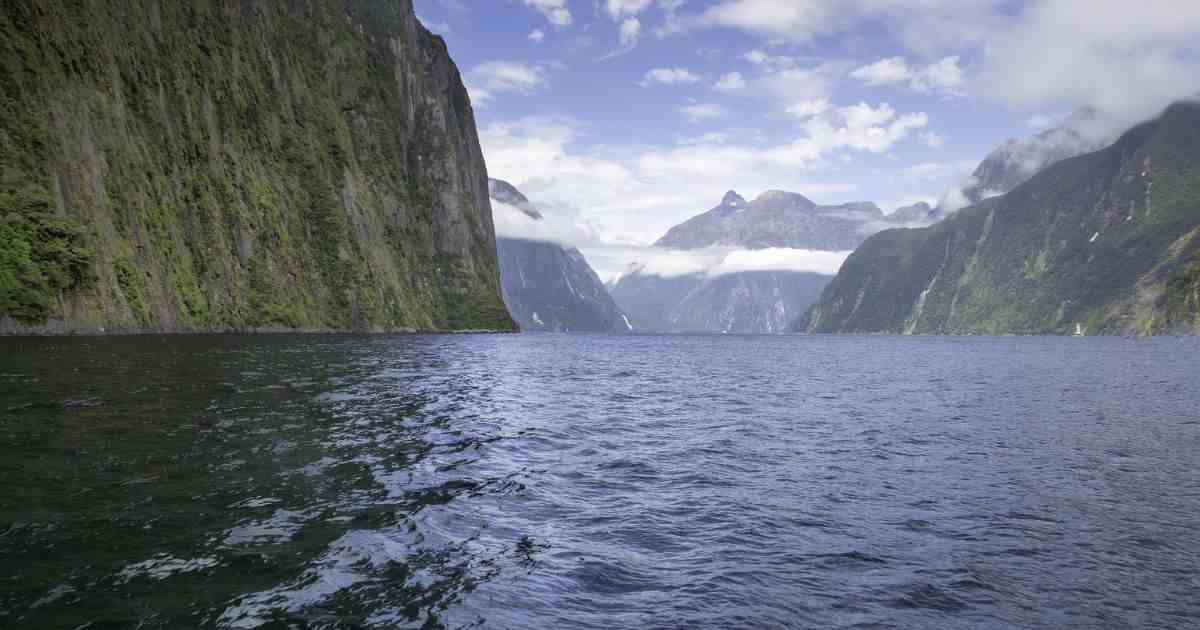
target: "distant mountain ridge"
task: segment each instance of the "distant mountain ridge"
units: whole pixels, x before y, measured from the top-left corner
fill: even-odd
[[[550,242],[501,237],[497,241],[502,295],[510,312],[523,331],[580,332],[628,332],[631,328],[627,319],[616,305],[605,286],[579,250]],[[515,187],[503,180],[489,179],[489,195],[494,201],[515,207],[531,219],[539,221],[544,219],[542,213]]]
[[[864,202],[827,206],[818,205],[802,195],[773,189],[748,202],[734,191],[728,192],[718,206],[670,229],[655,245],[680,249],[696,249],[713,246],[726,246],[756,249],[776,247],[832,251],[850,251],[865,239],[862,229],[865,223],[884,220],[885,215],[874,203]]]
[[[1200,331],[1200,104],[1188,102],[1172,105],[1158,119],[1134,127],[1105,149],[1056,162],[1004,195],[987,198],[928,228],[887,230],[873,236],[852,254],[818,301],[794,328],[810,332],[964,333],[1064,333],[1149,334]]]
[[[610,290],[615,300],[630,317],[636,329],[679,332],[780,333],[815,300],[832,276],[817,273],[782,270],[751,271],[710,276],[706,272],[665,278],[639,268],[619,279]],[[674,227],[655,244],[659,247],[683,250],[718,248],[761,250],[779,248],[843,253],[855,248],[869,235],[894,221],[872,202],[820,205],[800,194],[772,189],[749,201],[734,191],[727,192],[717,206]],[[931,211],[928,204],[918,204],[900,215],[906,223],[919,222]]]

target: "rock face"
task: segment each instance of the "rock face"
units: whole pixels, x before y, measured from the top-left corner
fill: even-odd
[[[555,243],[509,238],[498,238],[498,247],[503,295],[510,311],[522,330],[565,332],[628,332],[631,328],[629,322],[614,302],[604,285],[578,249],[564,247]],[[496,201],[516,207],[532,219],[543,220],[542,214],[516,188],[501,180],[489,180],[490,196]]]
[[[502,303],[487,179],[468,96],[443,41],[417,22],[410,0],[270,0],[238,2],[144,0],[78,3],[14,0],[0,6],[0,174],[0,327],[10,332],[190,331],[273,329],[332,330],[513,329],[513,323]]]
[[[830,277],[821,274],[783,271],[762,271],[734,273],[710,277],[703,273],[667,278],[636,271],[621,278],[612,289],[613,298],[630,317],[636,330],[683,332],[780,333],[817,298]],[[854,203],[831,206],[818,205],[799,194],[772,190],[749,202],[732,190],[712,209],[672,228],[656,245],[660,247],[687,250],[713,248],[761,249],[772,248],[806,249],[820,251],[850,251],[871,233],[887,225],[890,220],[874,203]]]
[[[1200,331],[1200,103],[1179,103],[1169,108],[1159,119],[1133,128],[1106,149],[1056,163],[1005,195],[984,200],[928,228],[884,231],[870,238],[846,261],[840,272],[796,328],[812,332],[965,333],[1073,333],[1078,329],[1087,334],[1146,334]]]

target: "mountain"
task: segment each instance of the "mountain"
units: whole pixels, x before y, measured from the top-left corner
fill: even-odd
[[[0,7],[0,287],[0,330],[11,332],[92,332],[290,330],[514,329],[500,296],[499,273],[485,168],[469,97],[442,39],[428,32],[414,16],[411,0],[264,0],[256,2],[59,2],[11,0]]]
[[[632,313],[636,329],[679,332],[711,332],[751,334],[784,332],[792,321],[820,296],[830,277],[822,274],[779,271],[757,271],[721,275],[714,277],[698,274],[665,278],[643,274],[631,274],[622,278],[613,289],[614,299]]]
[[[918,203],[896,209],[892,214],[888,215],[887,220],[892,223],[899,224],[929,224],[941,219],[942,217],[938,209],[925,202],[918,202]]]
[[[611,298],[607,289],[578,249],[568,249],[554,243],[510,238],[499,238],[497,243],[504,300],[522,330],[531,331],[535,330],[565,332],[628,332],[631,328],[626,318]],[[507,182],[493,179],[488,182],[492,200],[515,207],[533,220],[543,220],[543,216],[521,192]]]
[[[775,247],[848,252],[862,242],[864,224],[885,219],[883,212],[872,203],[855,203],[832,206],[820,206],[799,194],[776,190],[766,192],[749,203],[734,191],[727,193],[718,206],[670,229],[655,245],[662,247],[681,249],[697,249],[713,246],[727,246],[754,249]]]
[[[953,333],[957,334],[1070,333],[1078,327],[1088,334],[1152,334],[1168,332],[1200,332],[1200,103],[1177,103],[1153,121],[1134,127],[1105,149],[1055,163],[1005,195],[986,199],[927,228],[890,230],[874,235],[852,254],[816,304],[797,324],[797,329],[816,332]]]
[[[1075,111],[1060,124],[1027,138],[1008,140],[984,158],[962,189],[959,201],[942,211],[952,211],[963,205],[978,203],[984,199],[1009,192],[1048,166],[1062,160],[1096,151],[1115,141],[1117,123],[1110,117],[1093,108],[1085,107]]]
[[[830,276],[815,273],[782,271],[752,271],[709,276],[706,272],[666,278],[639,269],[620,278],[610,292],[629,317],[637,330],[688,332],[775,333],[781,332],[818,297]],[[716,207],[670,229],[655,246],[681,250],[701,250],[713,248],[761,250],[771,248],[803,249],[821,251],[851,251],[869,235],[891,221],[874,203],[853,203],[829,206],[818,205],[800,194],[769,190],[750,202],[731,190]]]

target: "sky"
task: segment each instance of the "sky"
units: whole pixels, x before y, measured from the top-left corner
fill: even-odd
[[[772,188],[798,192],[821,204],[871,200],[887,211],[922,200],[934,203],[961,183],[985,155],[1008,138],[1033,135],[1085,105],[1101,109],[1126,126],[1152,117],[1171,101],[1200,91],[1200,0],[414,0],[418,16],[427,27],[445,38],[470,92],[490,176],[508,181],[524,192],[547,218],[535,228],[515,209],[496,207],[498,234],[527,234],[580,247],[605,281],[654,253],[648,247],[672,226],[717,205],[726,191],[734,189],[749,199]]]

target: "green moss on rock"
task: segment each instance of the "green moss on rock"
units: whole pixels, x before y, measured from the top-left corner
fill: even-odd
[[[0,7],[0,207],[0,318],[12,318],[34,332],[44,323],[60,322],[52,329],[154,331],[273,329],[356,330],[514,328],[500,297],[494,237],[484,167],[468,97],[442,42],[418,25],[409,0],[268,0],[260,2],[137,0],[118,3],[66,3],[47,0],[15,0]],[[436,263],[441,255],[455,259],[452,273]]]

